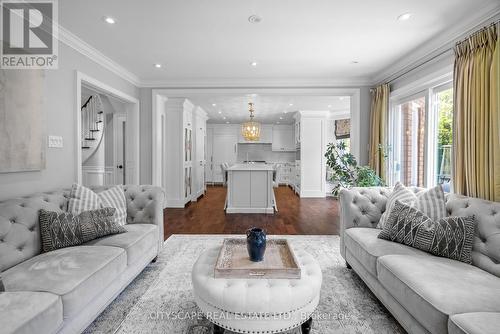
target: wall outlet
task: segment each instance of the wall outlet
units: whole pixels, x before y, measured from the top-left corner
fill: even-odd
[[[48,147],[51,148],[63,148],[63,137],[61,136],[55,136],[49,135],[48,138]]]

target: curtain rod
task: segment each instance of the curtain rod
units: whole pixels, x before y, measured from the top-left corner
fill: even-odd
[[[446,49],[417,65],[410,68],[387,81],[385,83],[389,84],[411,72],[441,56],[453,50],[455,46],[453,46]],[[488,25],[470,34],[466,37],[462,39],[455,42],[455,45],[464,41],[470,38],[471,37],[476,35],[481,32],[485,29],[495,25],[499,25],[499,30],[500,28],[500,20],[497,20],[492,22]],[[500,36],[496,37],[500,39]]]

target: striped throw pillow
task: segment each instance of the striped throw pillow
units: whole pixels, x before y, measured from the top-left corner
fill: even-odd
[[[385,213],[383,213],[377,226],[379,228],[383,228],[387,221],[390,213],[393,209],[396,201],[400,201],[400,202],[416,208],[421,211],[430,218],[435,221],[446,217],[446,206],[444,192],[440,185],[437,186],[428,190],[422,191],[416,194],[410,189],[404,186],[402,183],[398,182],[395,186],[393,191],[387,200]]]
[[[77,215],[85,211],[94,210],[106,207],[111,207],[116,209],[115,220],[119,225],[126,225],[127,209],[126,200],[123,188],[120,184],[104,191],[97,193],[88,188],[78,184],[73,184],[68,205],[68,211],[76,215]]]

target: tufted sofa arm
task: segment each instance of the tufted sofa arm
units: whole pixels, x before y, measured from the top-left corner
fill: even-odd
[[[369,187],[365,188],[359,187],[355,187],[350,189],[342,189],[340,192],[340,248],[341,254],[345,259],[345,251],[344,236],[345,230],[354,227],[376,228],[382,214],[385,211],[387,199],[392,191],[390,188],[380,187]]]
[[[165,194],[162,188],[149,185],[125,185],[124,188],[127,205],[127,224],[154,224],[158,226],[159,235],[158,236],[158,254],[161,250],[164,242],[164,224],[163,213],[165,198]],[[97,187],[93,187],[92,189],[97,192],[110,188],[110,186],[101,186]]]

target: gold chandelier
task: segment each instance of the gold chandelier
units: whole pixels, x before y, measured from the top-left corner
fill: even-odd
[[[253,121],[254,115],[253,116],[254,110],[254,104],[251,102],[248,103],[250,115],[250,120],[242,124],[241,131],[242,135],[246,141],[258,141],[260,138],[260,123]]]

